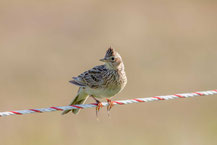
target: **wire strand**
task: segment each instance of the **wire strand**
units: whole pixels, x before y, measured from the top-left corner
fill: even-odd
[[[217,94],[217,89],[214,90],[204,91],[195,92],[191,93],[186,93],[170,95],[162,96],[157,96],[145,98],[138,98],[125,100],[113,101],[113,104],[116,105],[123,105],[135,103],[147,102],[158,101],[174,99],[182,98],[186,98],[200,96],[204,96],[213,95]],[[33,113],[40,113],[56,111],[61,111],[75,109],[79,109],[92,108],[97,106],[97,104],[96,103],[92,103],[90,104],[75,105],[67,106],[62,106],[50,107],[46,108],[34,109],[20,110],[14,111],[0,112],[0,117],[14,115],[21,115]],[[102,102],[102,105],[103,107],[108,105],[108,103],[106,102]]]

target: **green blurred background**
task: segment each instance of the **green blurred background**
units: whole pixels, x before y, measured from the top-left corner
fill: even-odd
[[[33,1],[29,0],[10,1],[0,0],[0,68],[1,72],[0,81],[0,111],[4,111],[67,105],[76,94],[78,88],[68,83],[72,76],[76,76],[82,72],[95,66],[101,64],[98,60],[103,57],[107,48],[111,45],[121,54],[125,63],[128,80],[128,84],[124,90],[113,99],[117,100],[140,97],[149,97],[153,96],[216,89],[217,85],[217,1],[213,0],[155,0],[134,1],[122,0],[115,1],[95,0],[58,0]],[[100,121],[96,121],[95,108],[82,110],[79,115],[68,114],[62,117],[59,112],[37,114],[32,114],[21,116],[12,116],[0,118],[0,145],[97,145],[109,145],[113,144],[124,145],[138,145],[142,144],[153,145],[215,145],[217,141],[217,95],[211,96],[136,104],[114,107],[111,112],[111,119],[108,118],[104,107],[99,116]],[[94,102],[90,98],[87,103]]]

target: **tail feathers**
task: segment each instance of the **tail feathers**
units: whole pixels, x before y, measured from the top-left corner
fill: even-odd
[[[88,97],[88,95],[84,93],[78,93],[78,94],[74,99],[69,105],[77,105],[84,104]],[[71,111],[75,114],[79,113],[80,109],[73,109],[71,110],[66,110],[62,112],[62,115],[66,114]]]

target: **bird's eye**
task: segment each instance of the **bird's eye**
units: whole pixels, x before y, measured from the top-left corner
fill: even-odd
[[[110,58],[114,61],[115,58],[114,57]]]

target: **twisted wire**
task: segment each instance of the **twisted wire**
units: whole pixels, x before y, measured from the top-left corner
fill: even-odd
[[[200,96],[204,96],[213,95],[217,94],[217,89],[214,90],[204,91],[195,92],[191,93],[186,93],[170,95],[162,96],[157,96],[145,98],[141,98],[129,99],[125,100],[113,101],[113,104],[116,105],[123,105],[135,103],[147,102],[158,101],[174,99],[182,98],[186,98]],[[40,113],[56,111],[61,111],[75,109],[82,109],[96,107],[97,105],[96,103],[92,103],[90,104],[75,105],[67,106],[60,106],[44,108],[34,109],[20,110],[14,111],[0,112],[0,117],[12,115],[20,115],[34,113]],[[103,107],[108,105],[108,103],[106,102],[102,102],[102,105]]]

